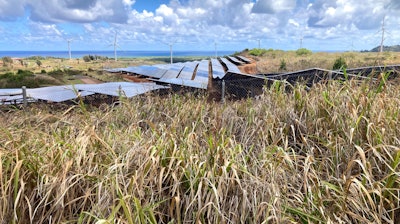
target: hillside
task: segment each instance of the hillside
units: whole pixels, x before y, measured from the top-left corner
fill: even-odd
[[[400,52],[400,45],[394,45],[390,46],[383,46],[383,51],[388,52]],[[369,51],[370,52],[380,52],[380,46],[378,46],[374,48]]]

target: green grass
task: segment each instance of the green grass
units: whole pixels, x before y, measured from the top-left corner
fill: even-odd
[[[3,112],[0,117],[0,222],[7,223],[250,223],[399,223],[400,159],[399,87],[386,82],[378,86],[350,81],[345,83],[331,82],[326,85],[317,85],[307,92],[301,85],[290,92],[281,91],[286,87],[278,85],[266,90],[260,98],[222,104],[209,102],[206,97],[196,97],[189,95],[171,95],[163,97],[148,95],[129,100],[123,99],[119,106],[95,108],[75,106],[63,111],[53,110],[45,106],[33,106],[23,111]]]

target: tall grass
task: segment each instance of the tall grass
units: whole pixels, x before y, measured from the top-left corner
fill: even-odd
[[[208,102],[206,97],[194,97],[190,95],[148,96],[124,101],[117,107],[86,108],[80,105],[61,112],[34,106],[24,111],[3,112],[0,117],[0,223],[299,223],[398,223],[400,211],[399,197],[400,191],[399,166],[400,160],[399,87],[384,83],[378,87],[352,81],[343,83],[334,82],[316,86],[308,93],[301,85],[286,93],[284,85],[269,89],[259,98],[223,104]]]

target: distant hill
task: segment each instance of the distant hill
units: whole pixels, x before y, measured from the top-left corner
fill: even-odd
[[[383,51],[388,52],[388,51],[395,52],[400,52],[400,45],[395,45],[391,46],[383,46]],[[380,46],[378,46],[374,48],[369,51],[370,52],[379,52],[380,50]]]

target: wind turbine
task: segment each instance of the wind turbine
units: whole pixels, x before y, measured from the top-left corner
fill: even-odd
[[[215,42],[214,40],[215,54],[215,58],[218,58],[217,43],[216,40]]]
[[[300,36],[300,44],[299,49],[302,49],[303,47],[303,40],[304,38],[303,31],[302,29]]]
[[[71,39],[64,39],[67,41],[68,47],[68,51],[69,59],[72,60],[71,47],[72,46],[70,46],[72,41],[74,40],[70,38]]]
[[[382,30],[381,28],[382,34],[380,48],[380,52],[383,52],[383,48],[384,48],[383,44],[385,39],[385,20],[386,14],[383,18],[382,25]]]
[[[119,47],[118,43],[117,42],[117,32],[115,32],[114,41],[113,43],[108,46],[113,46],[114,48],[114,58],[116,62],[117,60],[117,47]]]
[[[172,42],[167,43],[169,42],[165,42],[163,41],[161,42],[169,46],[170,52],[170,63],[173,64],[173,45],[178,41],[176,40]]]

